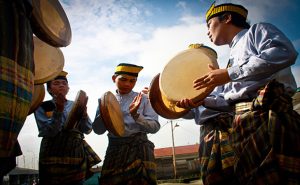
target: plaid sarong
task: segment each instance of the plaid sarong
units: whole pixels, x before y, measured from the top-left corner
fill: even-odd
[[[133,136],[124,138],[109,138],[109,144],[107,149],[106,154],[102,168],[100,179],[100,184],[103,185],[152,185],[156,184],[156,165],[154,161],[154,144],[148,140],[146,134],[140,133]]]
[[[39,172],[40,184],[45,185],[50,185],[69,184],[81,182],[88,178],[92,175],[90,168],[101,161],[97,155],[92,149],[86,142],[84,138],[83,134],[75,130],[68,131],[63,131],[54,137],[44,137],[41,143],[39,161]]]
[[[33,48],[33,35],[30,24],[29,19],[32,9],[29,4],[22,0],[0,0],[0,79],[0,100],[1,104],[0,109],[0,158],[8,158],[22,154],[21,150],[18,148],[17,137],[24,123],[30,108],[32,96],[34,75]],[[6,167],[0,164],[0,168]]]
[[[284,185],[300,184],[300,116],[297,112],[293,111],[292,98],[285,94],[283,85],[275,81],[271,81],[265,88],[259,92],[259,95],[253,102],[252,110],[236,115],[233,126],[233,133],[231,139],[236,155],[235,173],[242,185],[261,185],[286,184]]]
[[[199,154],[200,164],[200,175],[205,185],[220,184],[229,184],[233,185],[235,180],[233,176],[234,154],[233,149],[229,141],[229,137],[233,120],[233,116],[228,114],[224,113],[215,118],[209,120],[201,127],[200,140]]]

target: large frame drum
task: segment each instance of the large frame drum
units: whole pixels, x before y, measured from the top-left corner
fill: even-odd
[[[79,122],[83,115],[83,111],[87,104],[88,100],[88,98],[85,92],[86,91],[80,90],[77,94],[68,117],[64,126],[65,126],[65,129],[72,129],[77,127]]]
[[[214,88],[210,87],[206,87],[199,90],[193,89],[193,84],[194,80],[208,73],[210,70],[208,67],[209,64],[218,69],[217,56],[216,52],[212,49],[203,45],[199,44],[181,52],[174,57],[166,64],[161,73],[159,79],[159,86],[162,93],[169,101],[177,102],[185,98],[193,100],[195,103],[202,100],[211,93]]]
[[[61,5],[58,0],[32,0],[33,7],[33,11],[32,15],[31,24],[34,34],[46,43],[55,47],[65,47],[69,45],[71,41],[71,29],[69,21],[62,6]]]
[[[124,136],[125,132],[125,127],[123,117],[123,113],[122,113],[120,105],[116,98],[114,94],[109,91],[107,91],[107,92],[103,94],[99,102],[99,105],[101,114],[100,114],[104,122],[106,129],[112,133],[117,136]]]
[[[42,41],[38,38],[34,36],[34,55],[35,71],[34,84],[42,84],[54,79],[54,78],[58,76],[63,69],[64,65],[64,56],[61,50],[58,48],[53,47]]]

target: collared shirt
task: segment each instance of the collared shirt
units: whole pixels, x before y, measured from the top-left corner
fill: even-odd
[[[183,118],[194,118],[197,124],[202,124],[207,120],[225,112],[232,114],[232,108],[229,104],[243,100],[247,101],[251,100],[257,96],[257,91],[273,79],[284,84],[288,93],[291,95],[296,91],[296,83],[293,75],[290,66],[294,64],[298,54],[289,39],[279,30],[271,24],[267,23],[260,23],[258,24],[254,24],[249,30],[245,29],[238,33],[234,38],[230,46],[231,49],[228,69],[228,73],[232,81],[222,86],[216,87],[214,91],[204,100],[204,105],[193,109]]]
[[[153,109],[146,95],[142,95],[142,101],[137,111],[139,115],[137,119],[135,121],[134,119],[131,115],[129,110],[129,106],[133,100],[138,94],[137,92],[131,91],[130,93],[126,94],[122,94],[116,93],[115,95],[120,105],[122,113],[123,113],[123,118],[125,126],[125,132],[124,137],[129,136],[133,134],[141,132],[148,133],[155,133],[160,129],[160,125],[158,121],[158,116]],[[93,123],[93,129],[95,133],[99,134],[103,134],[107,130],[100,114],[100,110],[99,106],[98,106],[95,119]],[[111,137],[116,137],[111,133],[109,132],[108,136]],[[101,99],[98,100],[101,101]]]
[[[34,113],[39,132],[39,137],[49,137],[54,136],[63,129],[64,123],[65,123],[72,108],[74,102],[69,100],[68,99],[65,103],[63,112],[57,112],[56,109],[47,112],[40,106]],[[82,118],[79,122],[78,126],[78,130],[83,133],[88,134],[91,132],[92,127],[92,123],[89,117],[85,118]],[[52,102],[54,103],[53,99]]]
[[[223,86],[217,86],[208,97],[207,96],[204,100],[203,106],[200,106],[196,108],[191,109],[183,118],[188,119],[194,119],[196,124],[202,125],[203,124],[208,120],[212,118],[214,118],[221,114],[227,113],[228,114],[233,114],[232,106],[230,106],[224,98],[224,92],[223,94],[224,89]]]
[[[295,62],[298,54],[289,39],[279,30],[271,24],[267,23],[258,23],[251,26],[249,30],[243,30],[235,36],[230,46],[230,57],[231,67],[228,68],[228,73],[232,81],[224,85],[224,98],[229,102],[234,102],[245,99],[254,99],[257,95],[257,91],[273,79],[275,79],[279,82],[284,84],[286,89],[291,95],[295,92],[296,86],[296,82],[290,68]]]

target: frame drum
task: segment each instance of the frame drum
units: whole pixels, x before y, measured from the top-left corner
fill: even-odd
[[[180,118],[186,114],[189,110],[181,108],[175,105],[175,103],[168,100],[161,92],[159,88],[159,78],[160,74],[157,74],[153,79],[150,86],[149,91],[149,98],[151,105],[157,114],[167,119],[176,119]]]
[[[46,82],[55,78],[63,70],[64,64],[64,57],[62,51],[58,48],[53,47],[47,44],[36,37],[32,37],[34,38],[34,54],[35,72],[34,83],[37,84],[42,84]]]
[[[210,64],[218,69],[217,56],[216,52],[212,49],[208,47],[198,44],[197,47],[190,48],[181,52],[171,59],[165,66],[160,76],[159,81],[159,86],[162,93],[169,100],[175,102],[182,100],[183,98],[187,98],[197,102],[203,99],[210,94],[214,90],[210,86],[196,91],[193,87],[193,81],[198,78],[206,74],[210,71],[207,64]]]
[[[109,91],[107,91],[107,92],[103,94],[100,100],[99,105],[102,119],[103,119],[106,129],[115,135],[118,136],[123,136],[125,133],[125,127],[123,119],[123,114],[120,107],[119,103],[114,95],[114,94]]]
[[[43,101],[45,96],[45,88],[43,84],[39,85],[34,85],[33,97],[32,98],[31,105],[28,115],[32,114],[39,106]]]
[[[64,125],[66,129],[71,129],[76,128],[78,122],[79,122],[82,117],[83,113],[83,111],[80,112],[80,110],[84,110],[83,109],[87,104],[88,99],[86,93],[82,90],[80,90],[77,94],[77,95],[73,104],[70,112],[67,118],[65,125]]]
[[[69,21],[65,13],[63,8],[58,0],[32,0],[33,8],[31,23],[32,28],[35,35],[45,42],[55,47],[65,47],[69,45],[71,41],[71,29]]]

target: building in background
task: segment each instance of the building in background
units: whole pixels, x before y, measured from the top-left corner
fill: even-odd
[[[38,182],[38,171],[39,170],[16,167],[16,168],[9,172],[7,176],[5,176],[4,180],[3,185],[31,185],[35,183],[33,182]]]
[[[198,154],[199,144],[193,144],[195,145],[190,145],[180,146],[174,147],[175,152],[176,166],[175,164],[176,170],[176,178],[179,179],[192,178],[199,177],[200,171],[200,165],[198,157]],[[156,165],[157,163],[157,178],[158,180],[165,179],[170,179],[174,178],[173,152],[173,148],[172,147],[168,147],[166,148],[158,148],[154,150]]]

